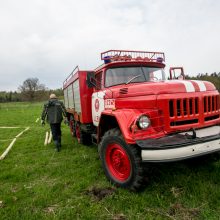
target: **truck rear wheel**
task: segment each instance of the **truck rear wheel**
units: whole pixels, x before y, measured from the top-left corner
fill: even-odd
[[[76,137],[75,123],[74,117],[71,115],[69,121],[70,131],[72,136],[75,137]]]
[[[75,130],[76,128],[76,137],[78,141],[78,143],[85,145],[91,145],[92,143],[91,135],[83,131],[82,130],[80,126],[80,123],[76,123]]]
[[[119,187],[126,188],[130,189],[135,191],[141,188],[144,184],[144,172],[143,165],[141,162],[141,157],[136,146],[132,145],[127,145],[123,138],[119,129],[111,129],[105,133],[100,144],[99,148],[99,152],[103,168],[106,175],[110,182],[114,184]]]

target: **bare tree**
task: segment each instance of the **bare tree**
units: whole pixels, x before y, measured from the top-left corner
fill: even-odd
[[[40,83],[38,78],[29,78],[25,80],[22,85],[20,85],[18,89],[21,93],[22,97],[23,100],[30,101],[42,100],[43,98],[46,94],[46,89],[45,85]]]

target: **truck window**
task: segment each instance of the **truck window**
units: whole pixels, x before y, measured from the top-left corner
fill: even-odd
[[[122,84],[135,83],[145,82],[154,81],[158,81],[165,80],[165,76],[163,68],[155,67],[145,67],[139,66],[137,67],[118,67],[109,69],[106,71],[105,80],[105,87],[108,87]]]
[[[161,69],[159,68],[152,68],[152,72],[150,72],[149,76],[149,80],[152,81],[161,81],[165,79],[165,74],[161,74]]]

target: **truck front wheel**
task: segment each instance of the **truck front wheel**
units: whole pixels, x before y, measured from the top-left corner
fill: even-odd
[[[136,146],[132,145],[128,145],[124,140],[119,129],[111,129],[105,133],[100,144],[99,148],[99,152],[103,168],[106,175],[109,180],[118,187],[127,188],[131,190],[137,190],[143,186],[144,182],[144,173],[143,164],[141,163],[141,159],[140,154]]]

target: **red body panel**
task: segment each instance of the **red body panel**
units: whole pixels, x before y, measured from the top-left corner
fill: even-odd
[[[87,72],[85,71],[81,71],[80,73],[79,82],[80,88],[81,106],[82,111],[81,113],[82,117],[81,119],[81,123],[92,123],[92,119],[91,102],[91,98],[93,90],[92,88],[88,88],[88,87],[85,82],[86,82],[86,76]]]
[[[163,128],[163,121],[159,122],[160,118],[161,120],[161,115],[158,115],[158,114],[157,110],[153,109],[120,109],[115,111],[110,110],[106,110],[101,114],[105,115],[109,115],[115,117],[117,121],[124,138],[127,143],[134,144],[136,139],[137,140],[151,138],[157,138],[161,137],[165,135]],[[148,129],[144,130],[140,130],[135,126],[135,122],[138,118],[138,117],[143,114],[151,115],[152,122],[152,126]]]

